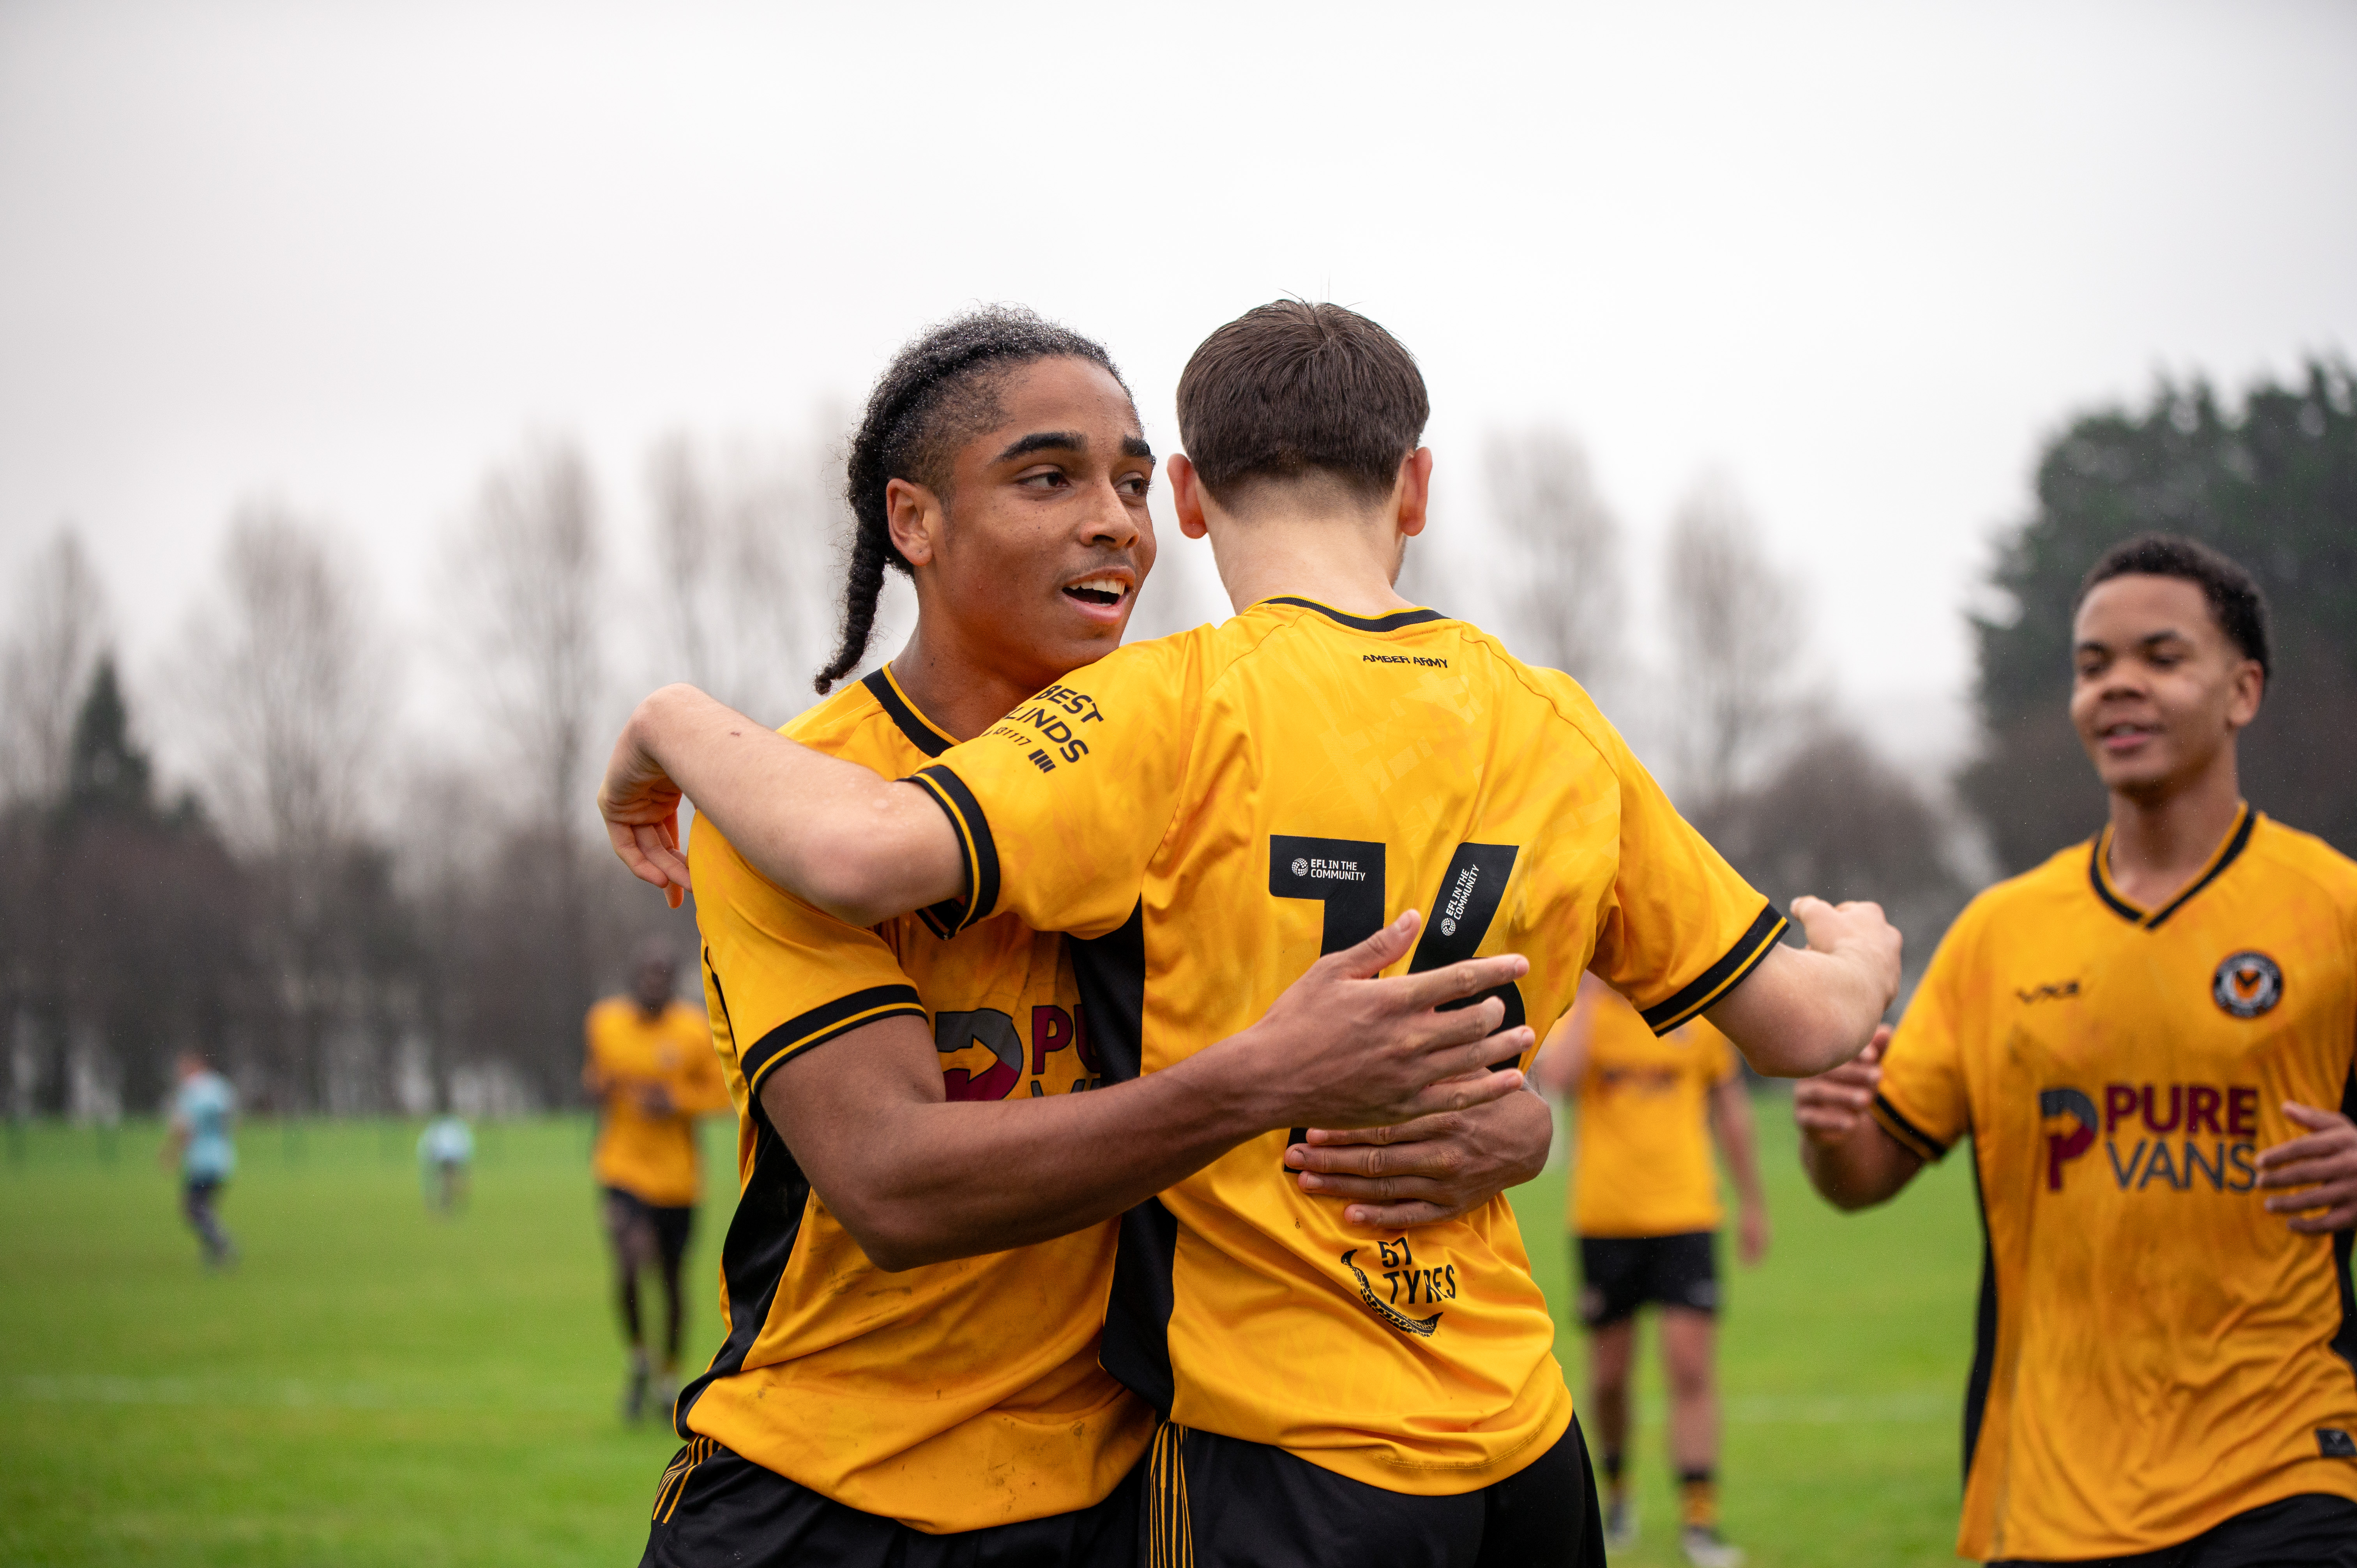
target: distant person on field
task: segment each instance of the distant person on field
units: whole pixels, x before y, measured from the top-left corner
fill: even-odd
[[[2271,665],[2266,602],[2247,571],[2189,539],[2147,535],[2114,547],[2087,574],[2072,615],[2070,718],[2110,801],[2102,832],[1980,895],[1950,927],[1902,1019],[1854,1062],[1795,1088],[1804,1166],[1819,1192],[1845,1210],[1882,1203],[1969,1134],[1987,1241],[1967,1398],[1960,1555],[1997,1563],[2123,1563],[2158,1568],[2357,1568],[2357,1301],[2350,1269],[2357,1191],[2357,865],[2320,840],[2263,817],[2238,792],[2237,736],[2258,715]]]
[[[1590,1337],[1589,1421],[1599,1445],[1607,1546],[1616,1550],[1634,1543],[1638,1525],[1625,1467],[1637,1313],[1648,1303],[1660,1306],[1659,1337],[1671,1394],[1669,1444],[1681,1491],[1681,1543],[1687,1561],[1700,1568],[1735,1568],[1744,1556],[1719,1535],[1716,1483],[1719,1425],[1714,1364],[1718,1292],[1715,1241],[1723,1216],[1712,1153],[1713,1133],[1732,1174],[1739,1202],[1738,1253],[1745,1266],[1757,1266],[1769,1248],[1769,1220],[1760,1176],[1750,1104],[1732,1041],[1701,1017],[1660,1036],[1631,1004],[1592,974],[1583,979],[1573,1013],[1536,1068],[1541,1083],[1579,1103],[1569,1217],[1582,1285],[1577,1312]]]
[[[418,1140],[417,1152],[425,1202],[429,1209],[448,1216],[463,1207],[468,1194],[474,1143],[469,1124],[458,1115],[447,1113],[429,1122]]]
[[[160,1152],[161,1164],[178,1164],[181,1172],[184,1214],[200,1240],[206,1266],[217,1268],[234,1262],[238,1254],[235,1243],[221,1226],[215,1208],[220,1191],[234,1172],[237,1158],[230,1133],[235,1119],[235,1092],[226,1079],[211,1070],[202,1054],[186,1050],[176,1059],[178,1085],[174,1097],[167,1142]]]
[[[619,1311],[631,1356],[621,1406],[624,1420],[634,1422],[645,1414],[652,1376],[660,1402],[668,1405],[676,1395],[683,1323],[680,1273],[701,1186],[694,1119],[732,1107],[703,1013],[673,998],[677,961],[668,950],[649,946],[634,966],[632,995],[601,1000],[587,1014],[585,1085],[600,1105],[592,1168],[602,1190],[602,1214],[615,1261]],[[639,1275],[659,1269],[667,1313],[659,1369],[652,1366],[640,1304]]]

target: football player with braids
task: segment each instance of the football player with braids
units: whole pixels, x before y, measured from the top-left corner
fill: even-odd
[[[2111,803],[2102,832],[1976,897],[1947,932],[1894,1035],[1886,1030],[1858,1060],[1795,1089],[1805,1168],[1821,1195],[1846,1210],[1883,1203],[1968,1134],[1987,1241],[1966,1408],[1960,1555],[1997,1563],[2117,1563],[2168,1568],[2357,1564],[2357,1302],[2350,1273],[2357,1166],[2357,865],[2321,841],[2263,816],[2241,797],[2236,742],[2259,714],[2272,663],[2266,602],[2247,571],[2199,542],[2157,534],[2126,541],[2093,564],[2075,604],[2070,717]]]
[[[724,1347],[676,1405],[683,1448],[659,1487],[645,1560],[651,1564],[1130,1564],[1138,1552],[1138,1471],[1155,1414],[1098,1365],[1120,1215],[1238,1144],[1295,1124],[1374,1130],[1316,1134],[1290,1155],[1337,1220],[1393,1235],[1480,1207],[1543,1165],[1551,1131],[1545,1108],[1509,1067],[1531,1038],[1492,1001],[1440,1012],[1512,981],[1526,965],[1497,955],[1394,979],[1372,978],[1409,950],[1414,923],[1385,925],[1316,966],[1259,1018],[1174,1072],[1139,1079],[1134,1015],[1103,983],[1105,954],[1006,915],[968,922],[934,909],[848,926],[796,899],[750,865],[710,818],[697,821],[690,844],[711,1032],[740,1116],[740,1202],[723,1245]],[[816,681],[823,695],[865,659],[887,570],[913,578],[919,619],[896,657],[787,725],[785,733],[823,754],[904,777],[1116,646],[1156,551],[1145,500],[1154,465],[1129,395],[1101,346],[1022,311],[992,308],[946,323],[911,341],[878,381],[849,454],[846,491],[856,520],[840,649]]]

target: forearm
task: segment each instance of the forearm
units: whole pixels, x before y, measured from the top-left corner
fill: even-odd
[[[1706,1013],[1711,1022],[1731,1038],[1755,1070],[1768,1077],[1803,1078],[1824,1072],[1855,1058],[1871,1037],[1889,1000],[1886,985],[1872,967],[1844,952],[1781,947]]]
[[[963,872],[953,832],[937,807],[916,787],[894,783],[864,767],[813,751],[747,718],[692,687],[674,684],[649,696],[632,715],[630,736],[757,871],[849,925],[864,926],[961,896]]]
[[[1806,1136],[1801,1141],[1802,1165],[1816,1191],[1831,1204],[1848,1212],[1877,1206],[1893,1197],[1921,1169],[1921,1162],[1869,1118],[1862,1118],[1845,1138],[1830,1142]]]
[[[1016,1248],[1069,1234],[1120,1214],[1203,1167],[1237,1144],[1285,1123],[1282,1111],[1219,1071],[1200,1068],[1209,1052],[1140,1079],[1084,1092],[983,1102],[900,1102],[881,1122],[863,1128],[839,1170],[812,1173],[822,1196],[878,1265],[889,1271]],[[1271,1181],[1286,1179],[1272,1163]]]

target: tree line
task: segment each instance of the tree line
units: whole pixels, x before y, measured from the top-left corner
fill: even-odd
[[[565,1103],[576,1094],[581,1014],[650,936],[692,952],[694,928],[612,867],[588,802],[627,696],[662,679],[688,679],[773,724],[803,707],[834,630],[844,518],[832,421],[791,441],[726,447],[671,436],[643,465],[646,581],[617,581],[606,502],[584,454],[567,441],[531,442],[490,467],[439,548],[431,625],[404,638],[388,626],[373,584],[323,522],[274,503],[245,506],[230,520],[213,580],[156,666],[131,682],[114,656],[103,587],[74,534],[63,531],[24,569],[0,648],[0,1009],[8,1113],[108,1115],[157,1105],[180,1049],[206,1051],[260,1110],[341,1113],[455,1107],[481,1113]],[[2000,533],[1976,635],[1979,748],[1956,779],[1931,778],[1880,751],[1809,662],[1806,582],[1770,555],[1756,514],[1723,478],[1697,484],[1672,516],[1656,560],[1660,657],[1645,660],[1629,607],[1632,552],[1577,440],[1555,426],[1497,432],[1482,452],[1478,526],[1411,545],[1402,590],[1493,628],[1523,658],[1568,671],[1593,690],[1688,813],[1769,896],[1877,897],[1893,910],[1916,971],[1973,888],[2093,832],[2104,807],[2066,721],[2069,616],[2079,576],[2112,542],[2153,528],[2209,539],[2261,575],[2277,617],[2277,680],[2244,753],[2254,803],[2346,848],[2357,847],[2357,800],[2343,786],[2357,737],[2357,408],[2345,362],[2318,360],[2231,403],[2203,381],[2162,381],[2145,403],[2074,415],[2042,444],[2031,513]],[[1172,628],[1218,606],[1179,602],[1160,571],[1143,596],[1135,634]],[[425,658],[452,694],[414,716]]]

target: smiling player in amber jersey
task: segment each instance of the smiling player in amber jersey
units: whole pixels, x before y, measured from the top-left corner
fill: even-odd
[[[854,929],[817,913],[759,875],[707,819],[691,842],[712,1033],[740,1108],[742,1198],[723,1251],[727,1340],[677,1412],[684,1447],[660,1485],[645,1559],[656,1564],[1129,1564],[1137,1552],[1135,1468],[1153,1414],[1096,1364],[1119,1212],[1243,1139],[1326,1113],[1379,1121],[1426,1103],[1483,1102],[1369,1133],[1320,1134],[1307,1156],[1329,1207],[1347,1200],[1362,1225],[1409,1226],[1477,1206],[1543,1164],[1550,1132],[1542,1102],[1480,1068],[1527,1043],[1521,1030],[1484,1046],[1499,1008],[1433,1012],[1521,972],[1519,961],[1488,959],[1409,982],[1368,980],[1408,939],[1394,929],[1318,967],[1252,1028],[1196,1058],[1197,1071],[1142,1083],[1090,983],[1092,956],[1007,914],[954,932],[915,915]],[[817,682],[823,691],[863,659],[886,570],[914,578],[918,623],[899,656],[787,726],[806,746],[897,775],[914,772],[1046,685],[1115,647],[1155,551],[1144,501],[1153,466],[1128,395],[1099,345],[1020,311],[990,309],[942,324],[905,347],[878,381],[849,454],[846,491],[856,519],[843,648]],[[1421,1086],[1469,1067],[1476,1077],[1430,1097]]]
[[[2123,1561],[2185,1568],[2256,1563],[2357,1565],[2357,1305],[2350,1281],[2351,1227],[2357,1219],[2357,865],[2319,840],[2263,818],[2239,798],[2235,738],[2258,714],[2269,659],[2264,600],[2246,572],[2198,542],[2150,535],[2115,546],[2088,574],[2075,613],[2072,723],[2111,798],[2110,822],[2099,835],[1983,894],[1956,919],[1888,1046],[1795,1091],[1806,1168],[1820,1192],[1845,1209],[1882,1202],[1969,1133],[1988,1242],[1965,1420],[1966,1481],[1959,1554],[2009,1563]]]
[[[1423,528],[1432,456],[1417,445],[1429,410],[1415,362],[1382,328],[1341,307],[1286,302],[1252,311],[1199,348],[1178,388],[1187,457],[1169,463],[1181,528],[1210,539],[1238,616],[1222,626],[1123,649],[1045,691],[901,784],[773,736],[691,689],[671,688],[642,703],[617,748],[601,797],[619,853],[648,881],[685,881],[664,823],[684,789],[762,871],[854,923],[926,908],[952,928],[1006,914],[1096,943],[1107,1003],[1099,1051],[1137,1050],[1146,1083],[1189,1071],[1300,973],[1410,908],[1430,911],[1409,972],[1483,951],[1529,954],[1527,972],[1482,1004],[1544,1030],[1591,964],[1664,1030],[1706,1009],[1759,1066],[1792,1076],[1854,1056],[1897,987],[1898,937],[1872,906],[1795,905],[1816,948],[1780,946],[1784,920],[1688,827],[1571,679],[1522,665],[1480,631],[1394,593],[1405,540]],[[1418,1232],[1369,1238],[1291,1180],[1298,1138],[1273,1130],[1173,1186],[1125,1219],[1103,1349],[1105,1365],[1165,1411],[1146,1504],[1149,1562],[1565,1563],[1600,1560],[1592,1482],[1552,1345],[1554,1327],[1503,1200]]]

